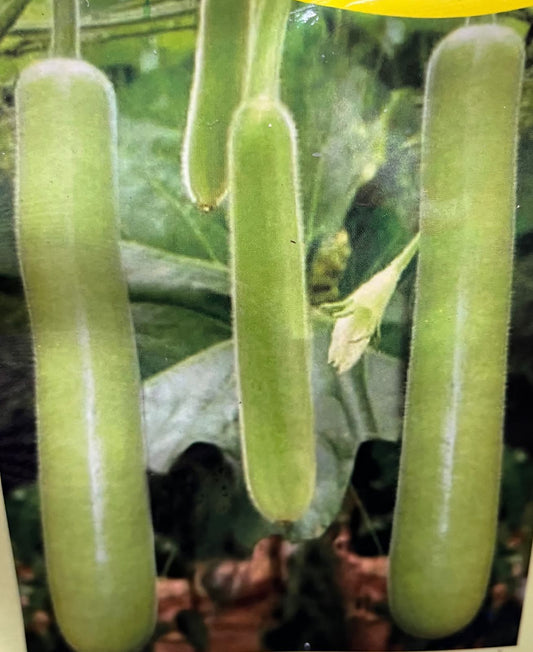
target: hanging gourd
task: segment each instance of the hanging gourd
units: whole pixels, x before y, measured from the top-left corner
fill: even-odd
[[[234,324],[240,412],[241,441],[247,487],[257,509],[269,520],[291,522],[301,517],[309,506],[314,490],[316,470],[314,425],[310,370],[310,334],[308,322],[304,267],[305,254],[298,177],[296,130],[292,117],[279,98],[279,78],[284,37],[291,0],[258,0],[253,6],[249,43],[248,76],[244,99],[232,121],[229,146],[229,205],[233,290]]]
[[[422,140],[420,236],[416,298],[407,391],[399,485],[391,545],[389,596],[393,618],[406,632],[425,638],[445,637],[472,621],[485,596],[494,552],[499,498],[503,416],[510,303],[515,203],[517,123],[524,58],[523,42],[511,28],[494,24],[461,27],[444,39],[432,54],[427,73]]]
[[[30,65],[22,72],[16,88],[17,167],[16,182],[16,227],[19,258],[33,337],[41,509],[47,573],[55,615],[65,638],[78,652],[121,652],[138,649],[152,633],[155,614],[155,577],[153,541],[146,482],[141,424],[139,371],[127,293],[118,247],[116,115],[113,87],[101,72],[78,57],[78,10],[76,0],[55,0],[53,57]]]
[[[247,52],[247,41],[251,0],[201,0],[193,81],[190,98],[183,144],[182,165],[183,179],[190,198],[201,209],[206,212],[215,208],[225,196],[227,189],[227,144],[229,125],[233,114],[242,98]]]

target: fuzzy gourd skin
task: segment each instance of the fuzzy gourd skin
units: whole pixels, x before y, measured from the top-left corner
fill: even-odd
[[[209,211],[218,205],[226,194],[227,186],[226,164],[228,131],[232,116],[241,100],[246,66],[248,24],[250,0],[201,0],[199,26],[196,48],[195,67],[184,138],[182,159],[183,177],[190,198],[204,211]]]
[[[126,287],[121,267],[118,245],[115,103],[111,84],[98,70],[81,60],[51,59],[31,65],[22,73],[16,89],[17,127],[17,193],[16,224],[19,255],[34,341],[40,491],[47,570],[55,614],[66,640],[79,652],[122,652],[139,649],[152,633],[155,613],[155,576],[152,529],[147,495],[141,425],[139,373]]]
[[[400,627],[411,634],[426,638],[444,637],[466,626],[476,614],[485,595],[494,552],[499,496],[508,324],[509,320],[515,199],[515,165],[517,141],[517,122],[523,64],[522,40],[511,29],[496,25],[464,26],[443,40],[431,57],[427,78],[422,146],[420,242],[413,335],[408,380],[399,485],[391,546],[389,595],[393,617]]]
[[[252,499],[259,511],[270,521],[294,521],[303,515],[313,495],[315,478],[315,448],[310,380],[310,335],[308,326],[304,271],[304,247],[296,168],[296,134],[291,116],[278,101],[260,96],[245,102],[239,109],[232,124],[229,154],[229,181],[235,340],[240,404],[242,450],[247,484]]]
[[[24,627],[19,590],[11,546],[11,542],[4,505],[2,487],[0,482],[0,575],[1,579],[0,602],[0,652],[26,652]]]

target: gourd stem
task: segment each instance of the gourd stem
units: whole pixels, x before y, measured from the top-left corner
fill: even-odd
[[[250,18],[251,25],[248,54],[247,76],[245,84],[245,97],[249,99],[260,95],[275,99],[279,99],[280,72],[286,27],[291,5],[291,0],[252,0]]]
[[[79,15],[78,0],[53,0],[53,25],[52,48],[51,47],[52,56],[68,58],[80,58]]]

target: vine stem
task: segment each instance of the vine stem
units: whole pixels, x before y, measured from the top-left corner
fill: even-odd
[[[82,43],[86,42],[91,44],[104,43],[119,39],[134,38],[188,30],[196,31],[196,21],[194,11],[187,10],[175,10],[153,13],[149,19],[133,12],[122,12],[112,19],[100,20],[88,19],[80,28],[80,35]],[[39,27],[19,27],[9,32],[5,47],[0,42],[0,56],[18,57],[30,53],[49,49],[50,43],[50,29]]]
[[[248,49],[248,63],[245,84],[245,97],[250,98],[260,96],[266,96],[274,100],[279,99],[280,89],[280,74],[284,42],[288,17],[290,12],[291,0],[252,0],[250,15],[250,37]]]
[[[16,21],[28,4],[30,0],[4,0],[5,4],[0,9],[0,41]]]
[[[359,508],[363,521],[376,547],[379,556],[384,556],[384,552],[369,514],[364,504],[360,498],[359,495],[355,489],[353,489],[356,506]]]
[[[80,44],[79,11],[78,0],[53,0],[53,23],[52,46],[51,50],[52,56],[66,58],[80,58]]]

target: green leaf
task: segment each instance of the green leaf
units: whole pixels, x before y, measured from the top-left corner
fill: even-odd
[[[377,352],[370,349],[365,355],[366,374],[365,372],[366,387],[370,409],[375,421],[376,429],[375,437],[389,441],[397,441],[401,435],[404,404],[404,390],[406,370],[403,361],[381,352]]]
[[[216,343],[226,339],[231,335],[231,326],[227,323],[196,311],[177,306],[162,305],[147,303],[133,303],[132,312],[142,377],[146,378]]]
[[[148,468],[157,473],[166,473],[180,454],[195,442],[202,442],[220,444],[225,451],[236,456],[239,452],[238,409],[233,368],[233,342],[229,340],[215,345],[152,377],[144,382],[145,429],[148,455]]]
[[[130,84],[122,85],[117,88],[117,98],[121,115],[130,119],[145,121],[176,130],[180,137],[184,127],[192,77],[194,47],[191,47],[186,60],[180,61],[173,51],[171,57],[156,68],[142,73]],[[103,65],[116,62],[106,51],[112,46],[119,51],[124,48],[123,41],[112,42],[103,48],[100,44],[98,49]],[[166,34],[166,38],[172,38],[172,34]],[[138,42],[132,42],[139,48]],[[152,51],[155,46],[152,41]],[[180,152],[175,152],[178,157]]]
[[[533,462],[524,450],[504,446],[502,469],[501,504],[508,527],[512,531],[518,530],[522,524],[525,509],[532,496],[533,480]]]
[[[39,495],[37,485],[28,485],[13,490],[5,499],[5,503],[11,538],[15,558],[20,562],[31,566],[42,558],[42,545],[39,500]]]
[[[531,170],[533,170],[533,102],[531,99],[533,87],[533,81],[531,78],[524,90],[524,102],[528,102],[527,110],[530,114],[531,123],[522,135],[519,145],[519,158],[520,164],[518,168],[517,200],[516,213],[516,231],[519,236],[533,231],[533,194],[532,185],[530,181]]]
[[[134,242],[121,241],[122,262],[127,278],[130,294],[133,300],[156,303],[164,303],[195,308],[209,314],[229,318],[229,302],[228,297],[230,290],[229,274],[225,266],[193,257],[176,255],[166,251]]]

